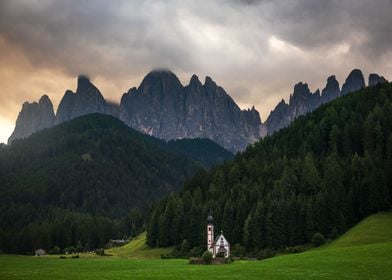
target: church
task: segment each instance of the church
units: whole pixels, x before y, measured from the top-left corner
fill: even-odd
[[[213,256],[213,258],[220,257],[228,258],[230,255],[230,245],[226,238],[224,237],[223,232],[223,230],[214,240],[214,231],[213,218],[210,214],[207,219],[207,250],[211,252]]]

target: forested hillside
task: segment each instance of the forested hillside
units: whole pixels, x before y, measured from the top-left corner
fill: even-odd
[[[269,248],[277,249],[309,242],[315,233],[319,232],[328,237],[333,238],[342,233],[360,219],[368,215],[391,207],[392,181],[392,84],[386,83],[351,93],[322,106],[313,112],[297,119],[292,125],[252,145],[243,153],[236,156],[235,160],[215,168],[210,172],[202,172],[186,183],[181,192],[171,196],[158,204],[151,212],[148,229],[148,244],[152,246],[162,246],[179,245],[186,239],[190,246],[204,246],[206,217],[211,213],[214,217],[216,232],[222,230],[232,245],[239,243],[247,248],[249,252],[257,252],[262,249]]]
[[[142,230],[147,206],[154,200],[163,197],[169,193],[178,189],[187,177],[195,173],[201,166],[188,158],[175,154],[165,142],[138,132],[128,127],[116,118],[97,114],[77,118],[71,121],[37,133],[24,140],[15,140],[11,146],[2,146],[0,151],[0,250],[8,252],[30,252],[38,248],[50,249],[56,246],[62,248],[79,245],[86,249],[102,247],[109,238],[119,238],[137,234]]]
[[[227,160],[232,160],[235,156],[230,152],[211,140],[206,138],[196,138],[194,139],[181,139],[171,140],[167,142],[167,147],[172,151],[180,155],[186,156],[192,159],[197,162],[201,163],[204,167],[209,168],[220,163],[222,163]]]

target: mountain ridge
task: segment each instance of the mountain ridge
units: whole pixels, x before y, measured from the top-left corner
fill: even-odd
[[[328,77],[326,84],[322,91],[311,92],[307,83],[300,82],[296,84],[288,102],[282,99],[271,112],[263,124],[259,112],[254,108],[242,110],[225,90],[210,77],[206,76],[203,84],[195,74],[192,75],[187,85],[183,85],[174,73],[165,69],[163,70],[153,70],[145,76],[138,87],[132,87],[122,95],[120,104],[114,104],[107,101],[96,86],[84,75],[78,76],[78,83],[76,91],[67,90],[60,102],[53,122],[53,115],[36,106],[32,109],[24,106],[19,114],[16,127],[8,142],[10,145],[15,138],[24,138],[37,131],[72,119],[79,116],[91,113],[101,113],[115,116],[131,127],[146,134],[167,140],[190,138],[205,138],[210,139],[232,152],[243,151],[248,145],[289,125],[293,120],[338,97],[366,86],[361,70],[353,69],[340,90],[339,83],[334,75]],[[373,73],[369,77],[369,85],[387,82],[385,78]],[[48,116],[48,122],[43,125],[33,121],[44,113]],[[33,115],[27,118],[23,115]],[[33,112],[27,113],[28,109]]]

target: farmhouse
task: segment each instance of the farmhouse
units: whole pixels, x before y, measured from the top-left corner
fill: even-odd
[[[207,219],[207,250],[211,252],[213,256],[213,258],[220,257],[228,258],[230,255],[230,245],[226,238],[224,237],[223,232],[223,230],[215,239],[214,236],[214,231],[213,218],[210,214]]]

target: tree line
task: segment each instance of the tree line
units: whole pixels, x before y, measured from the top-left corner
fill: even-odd
[[[329,238],[335,238],[361,219],[369,214],[390,209],[392,198],[392,84],[386,83],[373,87],[369,87],[342,97],[322,106],[313,112],[299,118],[288,127],[248,147],[246,151],[236,156],[233,162],[228,162],[213,169],[209,172],[201,171],[185,184],[182,190],[157,203],[150,212],[147,230],[147,242],[151,247],[179,245],[186,239],[190,247],[204,246],[206,242],[206,216],[213,214],[216,231],[222,230],[232,245],[241,244],[249,252],[256,252],[266,249],[278,249],[310,242],[315,233],[320,233]]]

